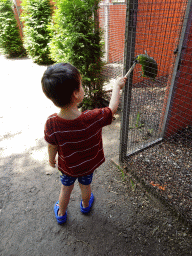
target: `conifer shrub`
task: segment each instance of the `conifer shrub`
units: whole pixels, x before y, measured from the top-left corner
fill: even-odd
[[[12,1],[8,0],[0,0],[0,45],[1,51],[2,53],[7,55],[10,57],[18,57],[21,55],[25,54],[25,52],[20,34],[19,29],[13,10],[13,5]]]
[[[32,58],[33,61],[39,64],[50,64],[54,62],[51,60],[50,53],[48,44],[50,41],[50,36],[49,32],[48,25],[51,22],[52,16],[53,7],[49,0],[22,0],[22,7],[23,10],[22,15],[22,19],[24,23],[24,46],[27,52],[28,56]]]
[[[51,57],[56,62],[68,62],[77,67],[81,73],[82,77],[82,82],[85,92],[85,97],[83,103],[83,109],[88,108],[90,109],[101,105],[102,96],[104,95],[103,86],[103,78],[101,72],[104,64],[102,61],[103,51],[102,53],[103,46],[101,42],[102,33],[99,28],[97,20],[97,15],[99,0],[57,0],[57,8],[54,13],[53,18],[53,22],[50,28],[52,34],[52,38],[50,44]]]

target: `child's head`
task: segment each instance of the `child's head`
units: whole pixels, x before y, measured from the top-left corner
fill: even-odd
[[[52,100],[55,105],[61,108],[66,106],[70,104],[71,103],[71,99],[74,91],[79,91],[81,82],[81,78],[80,73],[75,67],[68,63],[60,63],[48,67],[46,71],[45,71],[41,81],[43,91],[48,98]]]

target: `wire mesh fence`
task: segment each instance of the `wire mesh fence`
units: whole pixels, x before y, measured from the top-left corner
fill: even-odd
[[[192,9],[191,0],[161,0],[131,0],[126,3],[115,3],[111,1],[103,1],[100,11],[100,21],[104,29],[105,50],[106,54],[105,58],[107,63],[105,70],[106,77],[109,77],[108,84],[118,76],[126,73],[132,65],[136,56],[147,52],[149,56],[154,58],[158,66],[158,74],[154,80],[142,76],[142,65],[136,64],[133,72],[129,77],[128,81],[123,94],[122,119],[120,145],[120,162],[126,164],[127,168],[133,171],[140,180],[144,181],[147,186],[151,187],[179,211],[182,216],[192,223],[192,155],[191,151],[192,147]],[[119,15],[125,22],[119,25]],[[116,11],[112,14],[112,8]],[[117,27],[121,27],[121,32]],[[119,47],[123,43],[124,47]]]
[[[169,97],[170,78],[172,77],[176,58],[175,52],[178,46],[187,3],[186,1],[168,1],[164,2],[155,0],[146,2],[139,1],[136,8],[132,7],[135,13],[135,25],[130,25],[128,38],[134,39],[134,51],[133,46],[126,50],[129,60],[134,56],[147,52],[149,56],[153,57],[156,61],[158,66],[158,75],[154,81],[141,77],[141,65],[137,65],[134,71],[132,81],[130,82],[131,90],[128,94],[125,104],[129,103],[129,121],[125,120],[125,124],[129,123],[128,131],[128,135],[126,143],[126,150],[128,154],[131,154],[162,139],[162,119],[164,120],[165,113],[163,112],[167,105],[166,99]]]

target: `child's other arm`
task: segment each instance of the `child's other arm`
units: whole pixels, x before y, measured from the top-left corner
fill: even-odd
[[[125,83],[127,79],[126,77],[121,77],[123,78],[118,79],[114,87],[112,92],[112,96],[109,104],[109,107],[112,111],[113,116],[117,110],[119,103],[120,94],[120,90],[125,86]]]
[[[58,150],[58,146],[56,145],[54,145],[48,144],[48,149],[49,161],[50,167],[51,165],[54,169],[56,162],[55,158]]]

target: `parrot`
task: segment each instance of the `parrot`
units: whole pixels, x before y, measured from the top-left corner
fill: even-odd
[[[142,76],[144,77],[148,77],[153,79],[154,80],[157,75],[157,72],[158,70],[156,61],[145,52],[145,54],[141,54],[136,57],[136,62],[141,64],[142,66]]]

